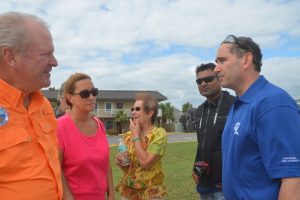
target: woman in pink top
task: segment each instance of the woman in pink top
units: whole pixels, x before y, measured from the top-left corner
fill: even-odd
[[[107,199],[112,200],[114,199],[114,192],[111,166],[109,160],[109,145],[106,136],[104,127],[101,121],[97,118],[90,115],[90,112],[94,110],[96,102],[96,97],[98,93],[98,89],[94,87],[90,76],[80,73],[75,73],[68,78],[65,85],[64,95],[67,103],[70,107],[70,112],[58,119],[58,136],[60,148],[60,158],[62,169],[62,174],[64,190],[64,200],[105,200],[107,195]]]

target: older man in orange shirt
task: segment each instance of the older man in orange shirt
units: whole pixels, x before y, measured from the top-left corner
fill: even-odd
[[[35,16],[22,13],[12,12],[0,14],[0,196],[1,200],[57,200],[62,199],[62,189],[60,167],[58,159],[57,140],[55,131],[57,126],[55,118],[50,104],[38,89],[50,86],[50,71],[59,64],[53,54],[54,49],[51,35],[45,22]]]

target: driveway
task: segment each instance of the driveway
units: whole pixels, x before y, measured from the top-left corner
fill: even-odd
[[[168,143],[183,142],[197,141],[197,138],[196,133],[168,133]],[[116,135],[118,136],[114,136],[108,135],[107,137],[110,145],[113,146],[114,146],[118,145],[119,141],[118,140],[123,136]]]

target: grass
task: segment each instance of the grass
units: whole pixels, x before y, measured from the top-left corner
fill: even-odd
[[[168,144],[166,153],[163,159],[163,168],[165,175],[165,182],[167,186],[168,190],[168,194],[165,200],[198,200],[199,196],[195,190],[195,184],[192,178],[191,173],[192,167],[194,160],[197,146],[197,142],[183,142],[179,143],[172,143]],[[117,152],[117,147],[111,147],[111,159],[113,171],[114,181],[114,186],[118,183],[121,178],[122,174],[121,170],[114,164],[114,157]],[[116,191],[116,199],[120,199],[120,195]]]

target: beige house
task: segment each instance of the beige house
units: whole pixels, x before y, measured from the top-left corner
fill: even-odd
[[[116,115],[119,111],[123,110],[126,114],[128,118],[131,117],[131,110],[130,110],[134,103],[135,99],[135,94],[141,92],[146,92],[150,94],[156,98],[160,102],[168,99],[158,91],[139,91],[117,90],[99,90],[96,100],[97,101],[95,110],[93,114],[102,120],[105,125],[106,129],[112,131],[117,129],[117,125],[114,121]],[[57,99],[59,90],[51,89],[46,90],[41,90],[42,93],[48,98],[54,108],[57,106]],[[129,122],[124,124],[124,130],[128,129]],[[159,112],[157,116],[161,116],[161,112]]]

